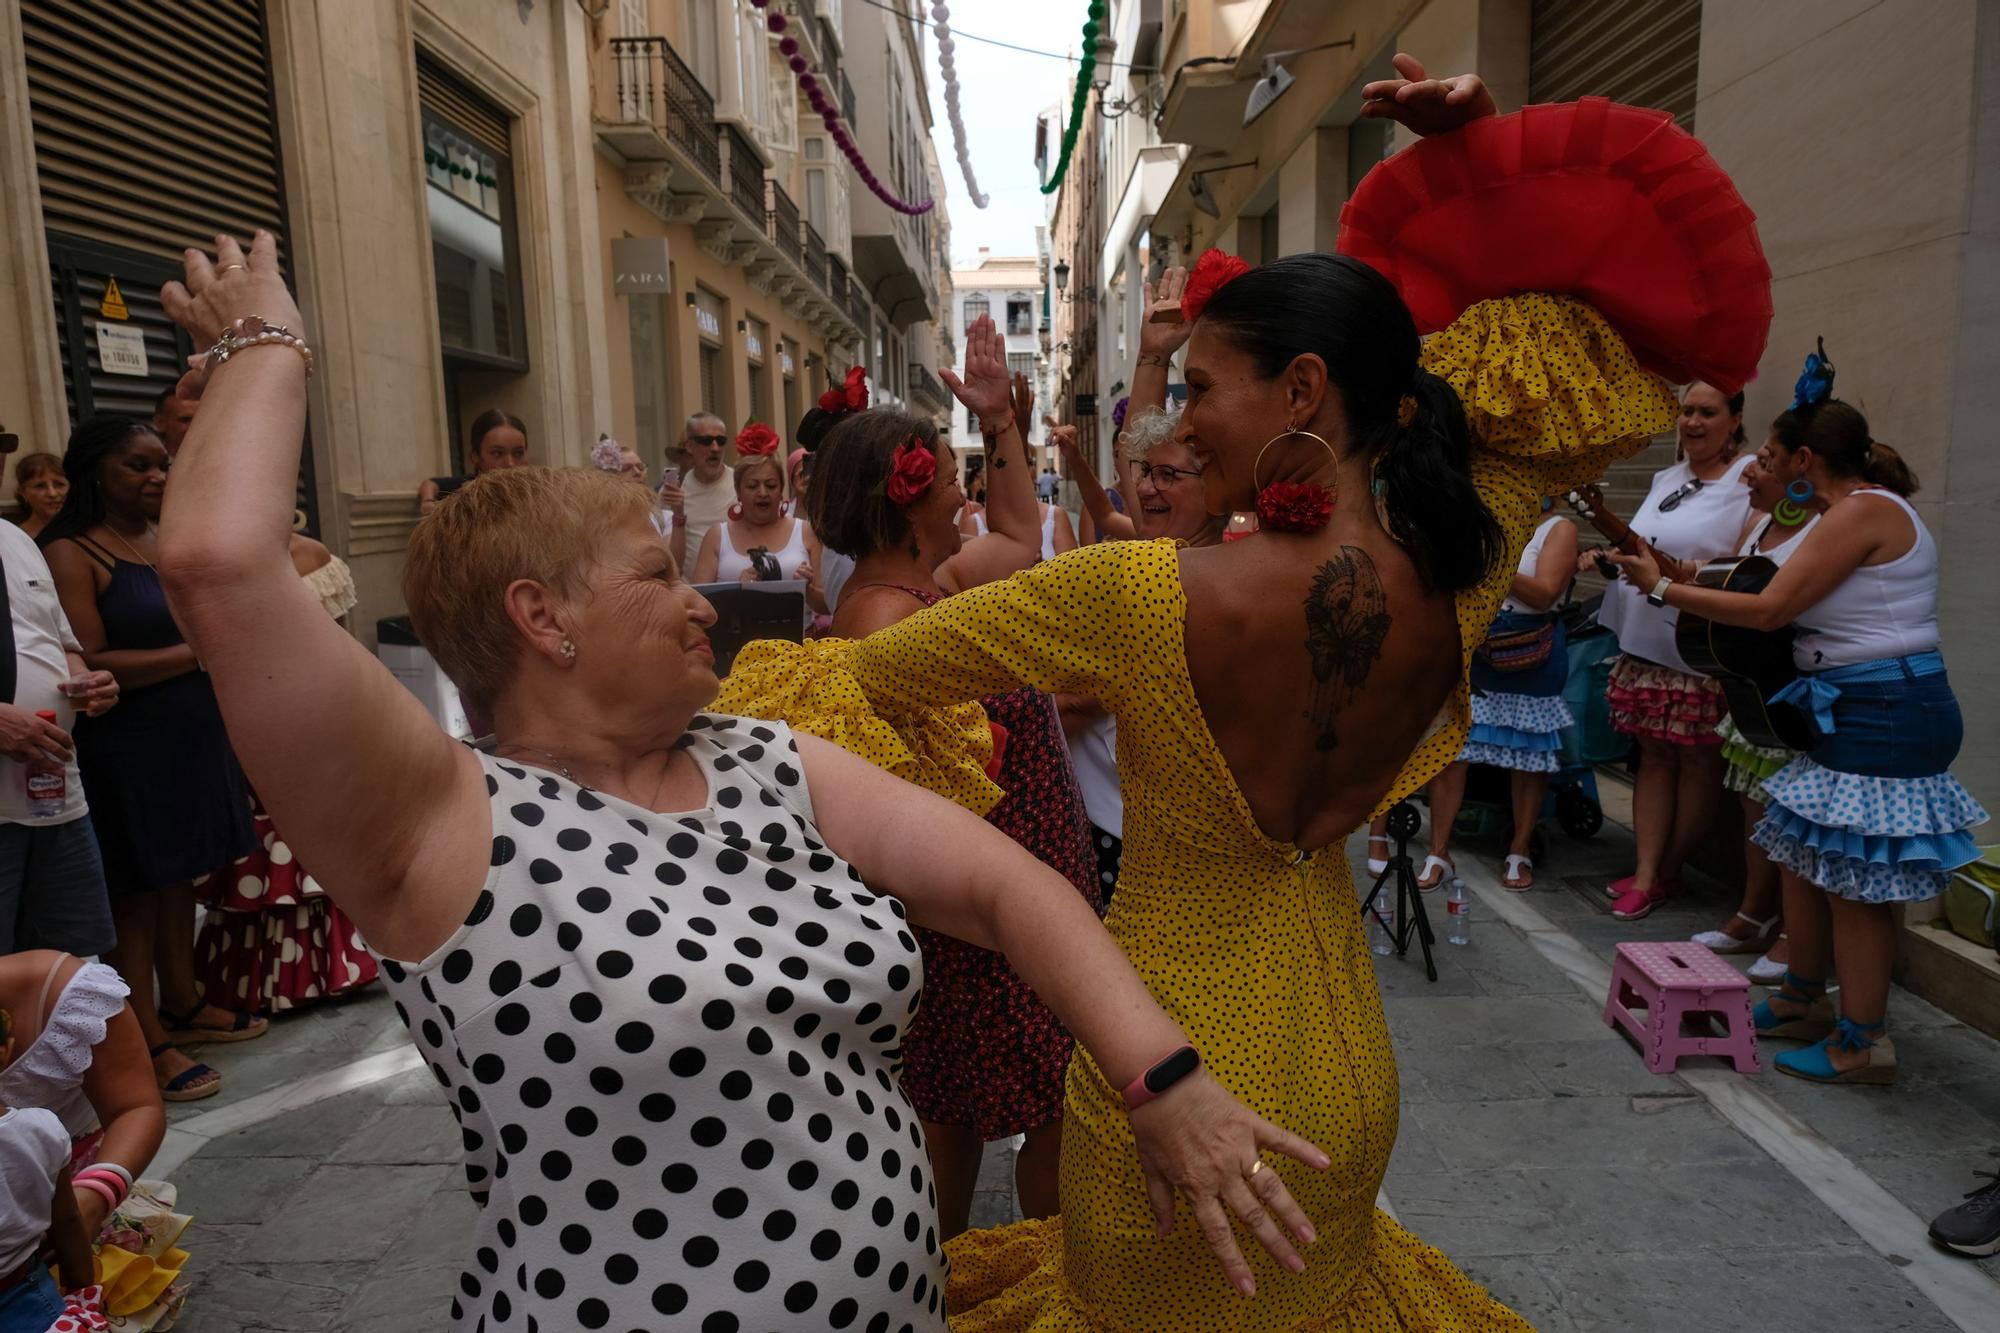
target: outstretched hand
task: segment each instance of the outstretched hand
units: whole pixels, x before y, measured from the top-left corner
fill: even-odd
[[[218,340],[223,332],[248,316],[260,316],[267,325],[282,325],[297,334],[302,332],[302,318],[280,271],[274,236],[259,228],[246,255],[232,235],[218,235],[214,260],[193,247],[184,251],[184,281],[168,282],[160,292],[166,313],[204,348]]]
[[[1415,57],[1400,52],[1392,59],[1399,78],[1371,82],[1363,86],[1361,116],[1394,119],[1423,137],[1454,131],[1477,119],[1498,113],[1492,94],[1476,74],[1466,74],[1444,79],[1429,79],[1422,64]]]
[[[1191,334],[1192,324],[1181,314],[1181,304],[1187,281],[1188,271],[1184,266],[1171,266],[1164,270],[1158,283],[1146,282],[1144,286],[1145,317],[1140,324],[1139,351],[1141,355],[1170,357],[1184,345]]]
[[[941,370],[940,376],[953,394],[979,421],[983,429],[1003,430],[1013,418],[1014,402],[1006,361],[1005,343],[990,315],[981,315],[966,332],[963,371]]]
[[[1255,1294],[1255,1279],[1235,1240],[1229,1216],[1232,1211],[1264,1248],[1289,1271],[1302,1272],[1306,1265],[1291,1240],[1310,1246],[1316,1239],[1316,1231],[1277,1173],[1261,1160],[1264,1152],[1286,1155],[1315,1170],[1325,1170],[1331,1162],[1322,1150],[1254,1113],[1203,1068],[1129,1115],[1159,1236],[1172,1232],[1177,1192],[1185,1196],[1205,1240],[1217,1256],[1231,1284],[1246,1297]]]

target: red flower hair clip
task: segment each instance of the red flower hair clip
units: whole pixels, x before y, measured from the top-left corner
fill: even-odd
[[[1188,277],[1181,303],[1183,318],[1188,323],[1194,322],[1219,288],[1250,270],[1251,265],[1238,257],[1211,247],[1200,256]]]
[[[862,367],[856,366],[849,369],[842,385],[830,388],[819,397],[818,406],[821,411],[836,416],[852,411],[865,410],[869,404],[869,393],[866,382],[866,372]]]
[[[885,494],[898,507],[907,507],[923,497],[935,482],[938,466],[935,452],[917,437],[912,437],[897,449],[893,457],[890,472],[885,481]]]
[[[775,431],[768,425],[754,421],[747,424],[739,433],[734,442],[739,455],[745,457],[761,457],[775,454],[779,445],[779,439]]]

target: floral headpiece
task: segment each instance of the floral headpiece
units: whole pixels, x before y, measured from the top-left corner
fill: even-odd
[[[1194,322],[1219,288],[1250,270],[1251,265],[1239,258],[1211,247],[1200,256],[1188,277],[1181,304],[1183,319],[1189,323]]]
[[[923,497],[931,488],[937,476],[937,458],[933,449],[915,435],[897,448],[892,460],[890,471],[884,483],[884,492],[890,501],[900,507],[907,507]]]
[[[621,446],[607,435],[601,434],[591,449],[590,462],[594,468],[608,472],[620,472],[623,466]]]
[[[734,441],[739,457],[761,457],[775,455],[780,442],[776,433],[769,425],[754,421],[747,424],[739,433]]]
[[[1129,409],[1130,397],[1126,396],[1121,396],[1113,407],[1111,416],[1114,429],[1122,429],[1125,423]]]
[[[869,394],[866,382],[866,372],[861,366],[855,366],[848,370],[843,384],[830,388],[819,397],[818,406],[821,411],[830,415],[838,416],[850,411],[865,410],[869,404]]]
[[[1825,357],[1823,337],[1815,341],[1817,350],[1806,358],[1804,368],[1795,385],[1795,396],[1790,409],[1796,411],[1825,402],[1831,397],[1836,368]]]

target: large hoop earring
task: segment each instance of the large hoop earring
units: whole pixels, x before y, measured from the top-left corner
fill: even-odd
[[[1320,436],[1310,431],[1288,426],[1286,430],[1273,437],[1261,448],[1253,464],[1252,489],[1263,489],[1257,486],[1257,479],[1261,466],[1262,459],[1271,447],[1281,440],[1294,436],[1303,436],[1313,440],[1326,450],[1331,461],[1338,464],[1338,457],[1330,443]]]
[[[1775,505],[1772,512],[1772,519],[1781,526],[1793,529],[1803,524],[1809,517],[1808,506],[1814,497],[1816,489],[1808,479],[1802,477],[1796,479],[1786,487],[1784,498]]]
[[[1273,445],[1292,436],[1304,436],[1319,444],[1337,466],[1338,456],[1329,442],[1315,433],[1288,425],[1287,429],[1266,442],[1253,463],[1252,481],[1257,493],[1257,530],[1285,531],[1307,533],[1323,528],[1331,517],[1337,502],[1338,489],[1313,483],[1274,482],[1267,486],[1256,486],[1262,459]]]

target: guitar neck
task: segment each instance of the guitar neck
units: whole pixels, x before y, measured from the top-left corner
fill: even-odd
[[[1645,545],[1635,532],[1619,517],[1605,506],[1601,495],[1593,488],[1589,488],[1582,494],[1571,494],[1572,509],[1623,554],[1638,555]]]

